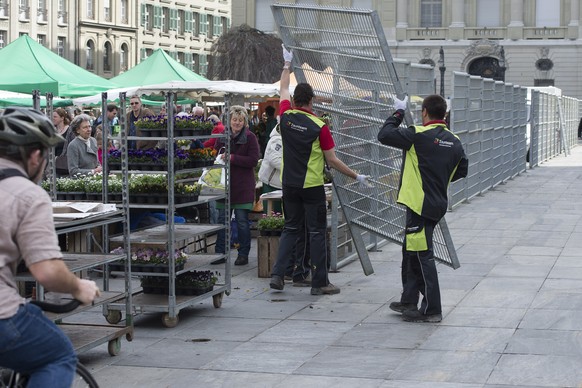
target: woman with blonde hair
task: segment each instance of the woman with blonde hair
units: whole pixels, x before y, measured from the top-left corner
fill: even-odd
[[[248,218],[248,214],[253,206],[255,195],[255,168],[258,164],[259,154],[259,145],[255,136],[249,129],[247,110],[243,106],[233,105],[229,111],[229,129],[225,132],[230,134],[229,139],[219,138],[214,146],[217,151],[226,146],[226,141],[230,141],[230,159],[225,162],[230,164],[230,199],[231,207],[234,212],[238,233],[238,255],[234,265],[247,265],[251,242],[251,236]],[[218,232],[215,252],[220,253],[225,253],[226,236],[224,228]],[[216,206],[218,211],[218,224],[226,224],[230,218],[230,214],[225,214],[224,202],[218,201]],[[220,264],[225,262],[224,258],[215,261],[211,264]],[[223,153],[222,158],[226,157]]]

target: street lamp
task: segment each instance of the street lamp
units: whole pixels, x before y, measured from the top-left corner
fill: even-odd
[[[499,69],[499,76],[501,81],[505,82],[505,73],[507,68],[506,67],[505,52],[503,47],[501,47],[500,52],[500,57],[498,61]]]
[[[443,98],[445,94],[444,91],[444,76],[446,69],[444,59],[444,51],[442,46],[441,45],[439,52],[439,56],[438,63],[440,74],[440,94]]]

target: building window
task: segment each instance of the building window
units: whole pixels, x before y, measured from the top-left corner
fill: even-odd
[[[57,42],[57,54],[62,57],[64,58],[65,56],[66,38],[64,37],[58,37]]]
[[[95,47],[94,43],[91,39],[87,42],[86,51],[86,69],[91,71],[94,70]]]
[[[103,67],[104,71],[110,72],[111,70],[112,56],[112,49],[111,44],[110,42],[106,42],[104,46]]]
[[[186,29],[185,24],[186,23],[185,18],[185,11],[183,10],[178,10],[177,23],[177,34],[182,35],[184,34]]]
[[[104,20],[108,22],[111,22],[111,7],[110,0],[103,0],[104,2]]]
[[[152,5],[148,5],[142,4],[141,8],[142,10],[142,25],[146,31],[152,31],[153,29],[154,17],[154,9]]]
[[[41,45],[45,47],[46,47],[47,43],[46,35],[40,34],[38,34],[37,37],[37,42]]]
[[[126,45],[125,43],[121,45],[120,60],[120,71],[127,71],[128,69],[128,60],[129,56],[128,52],[129,52],[127,44]]]
[[[94,2],[94,0],[87,0],[86,5],[86,17],[93,20],[95,19]]]
[[[442,0],[421,0],[420,15],[420,26],[429,28],[440,27],[442,26]]]
[[[200,14],[198,13],[193,13],[192,24],[192,32],[194,36],[199,36],[200,32],[200,26],[199,28],[200,22]]]
[[[561,11],[560,6],[561,0],[536,0],[536,27],[558,27],[561,25],[560,21],[560,17]]]
[[[9,15],[9,6],[7,2],[7,0],[0,0],[0,18],[7,18]]]
[[[192,54],[191,70],[196,73],[199,74],[200,74],[200,65],[199,54],[195,53]]]
[[[477,27],[501,27],[501,13],[500,0],[477,0]]]
[[[120,6],[121,10],[121,23],[126,24],[128,24],[128,1],[126,0],[121,0]]]
[[[66,0],[58,0],[58,7],[57,22],[60,26],[61,25],[67,24],[68,21],[67,14]]]
[[[372,0],[352,0],[352,8],[363,9],[373,9]]]
[[[19,21],[29,21],[30,19],[30,9],[28,0],[19,0]]]
[[[222,22],[221,20],[222,28],[222,34],[226,34],[228,31],[230,27],[230,19],[226,17],[222,17]]]
[[[47,13],[46,0],[38,0],[37,18],[37,22],[42,23],[46,23],[47,21]]]
[[[162,10],[162,31],[166,33],[170,32],[169,31],[170,21],[170,9],[165,7]]]
[[[4,48],[5,47],[7,43],[6,38],[7,40],[7,31],[1,30],[0,31],[0,48]]]

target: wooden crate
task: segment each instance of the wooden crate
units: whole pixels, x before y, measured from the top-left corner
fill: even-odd
[[[258,278],[268,278],[271,276],[271,272],[277,257],[277,253],[279,248],[279,242],[280,236],[258,236],[257,239],[258,268]]]

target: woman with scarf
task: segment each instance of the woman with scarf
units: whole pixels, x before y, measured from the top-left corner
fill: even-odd
[[[219,138],[214,147],[217,151],[225,146],[225,140],[230,141],[230,160],[224,161],[230,164],[230,199],[231,207],[234,213],[238,231],[238,255],[234,265],[247,265],[251,242],[251,236],[248,218],[248,214],[253,206],[255,195],[255,168],[258,164],[259,154],[259,146],[256,137],[249,129],[249,122],[246,109],[242,106],[235,105],[230,108],[230,118],[229,139]],[[217,201],[218,224],[224,224],[230,219],[230,215],[225,214],[224,202]],[[225,253],[225,230],[221,229],[218,233],[215,251],[219,253]],[[211,264],[222,264],[227,260],[223,258],[215,261]]]
[[[96,174],[102,172],[102,167],[99,162],[98,157],[98,146],[95,138],[91,137],[91,126],[90,117],[86,114],[80,114],[74,118],[69,126],[76,136],[74,139],[69,142],[67,149],[69,174],[72,178],[81,175]]]

